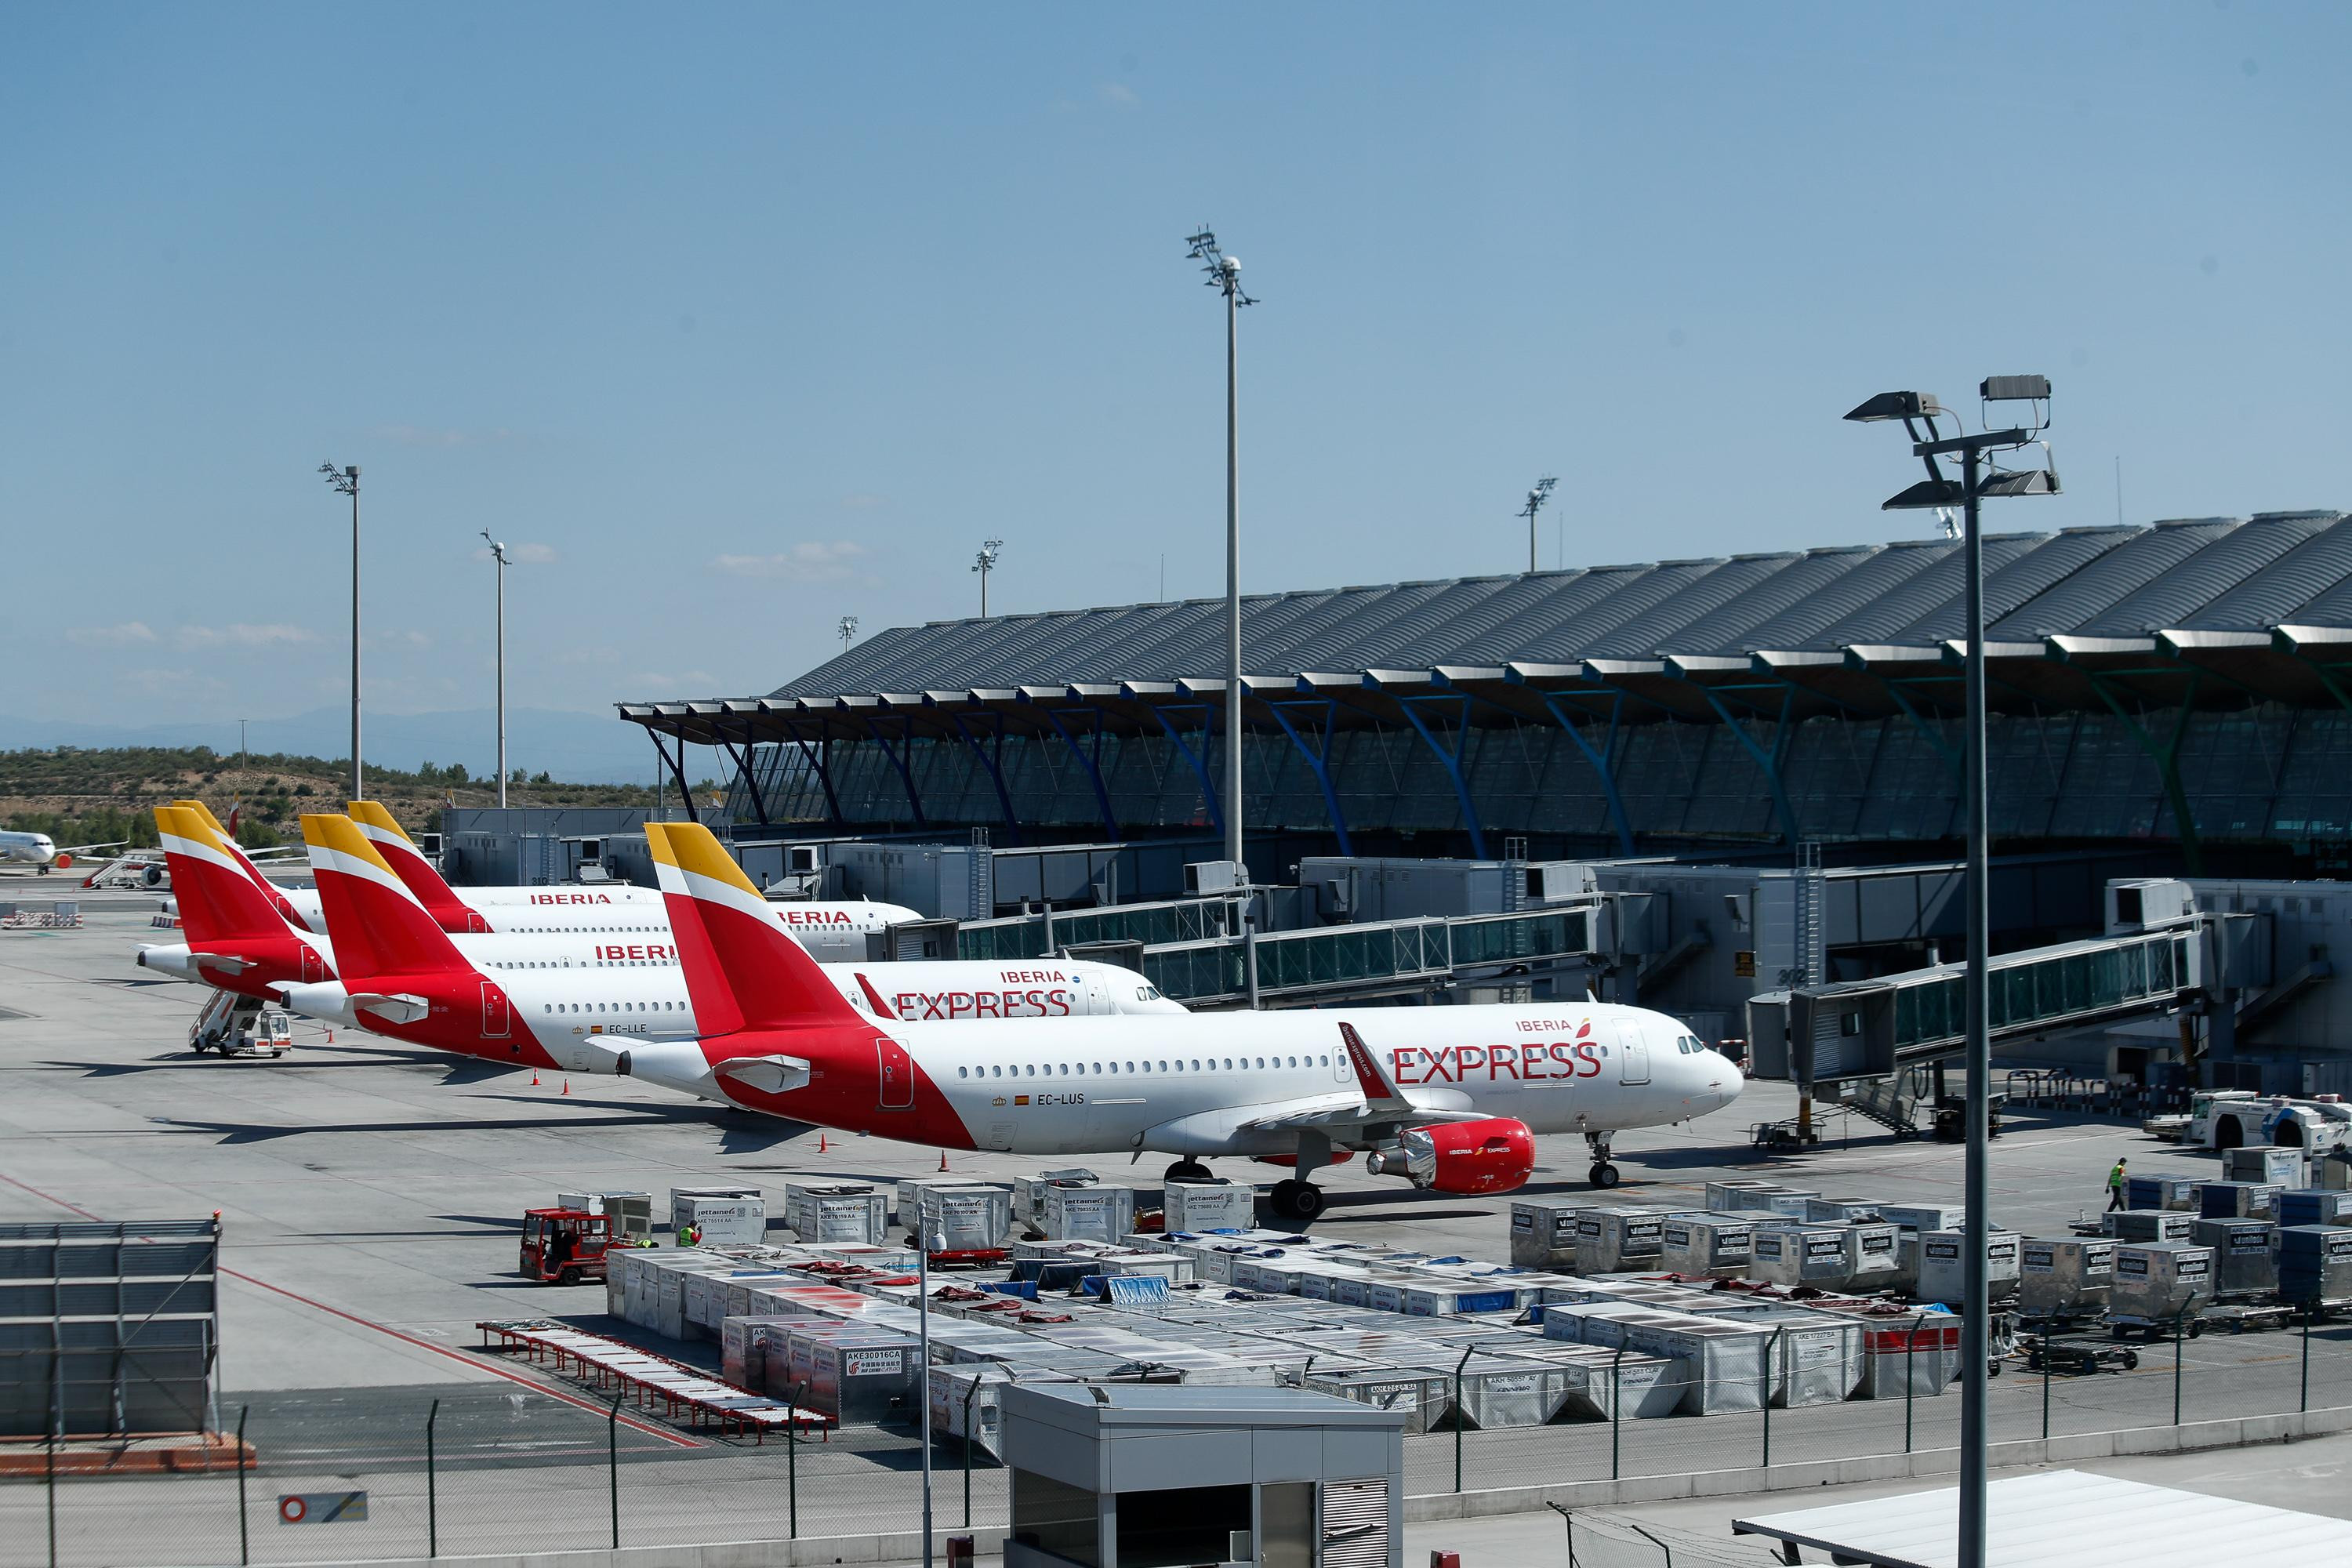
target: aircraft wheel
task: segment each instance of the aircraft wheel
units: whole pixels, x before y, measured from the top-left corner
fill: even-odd
[[[1172,1163],[1167,1167],[1163,1176],[1163,1181],[1205,1182],[1213,1179],[1211,1170],[1201,1162],[1188,1158]]]
[[[1325,1206],[1325,1196],[1313,1183],[1293,1179],[1286,1179],[1276,1184],[1268,1195],[1268,1208],[1276,1218],[1300,1225],[1309,1224],[1320,1215]]]
[[[1593,1186],[1605,1189],[1617,1187],[1622,1178],[1622,1174],[1618,1167],[1607,1162],[1597,1162],[1589,1170],[1589,1180]]]

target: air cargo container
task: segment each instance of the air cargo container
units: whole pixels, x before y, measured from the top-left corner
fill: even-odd
[[[2071,1237],[2067,1238],[2028,1238],[2021,1243],[2019,1306],[2024,1312],[2046,1315],[2099,1311],[2106,1306],[2113,1281],[2116,1242],[2103,1238]]]
[[[1762,1180],[1736,1179],[1706,1183],[1705,1188],[1707,1211],[1717,1213],[1773,1213],[1769,1200],[1772,1196],[1791,1192],[1784,1184]]]
[[[2279,1292],[2284,1300],[2301,1303],[2340,1302],[2352,1300],[2352,1227],[2303,1226],[2282,1228],[2278,1233]]]
[[[1756,1225],[1752,1216],[1709,1213],[1697,1215],[1678,1215],[1664,1223],[1658,1263],[1663,1269],[1686,1276],[1734,1279],[1744,1278],[1750,1261]]]
[[[1520,1267],[1574,1271],[1577,1266],[1576,1234],[1577,1216],[1581,1210],[1594,1206],[1589,1200],[1552,1197],[1515,1198],[1510,1206],[1509,1262]]]
[[[2307,1150],[2296,1146],[2256,1145],[2222,1150],[2222,1174],[2229,1181],[2300,1188],[2307,1179]]]
[[[877,1244],[885,1239],[888,1195],[867,1184],[786,1184],[784,1223],[801,1241],[810,1243],[844,1242]]]
[[[1752,1237],[1752,1255],[1747,1276],[1751,1280],[1788,1287],[1803,1285],[1829,1290],[1844,1290],[1851,1281],[1852,1268],[1845,1227],[1782,1221],[1760,1224]]]
[[[2276,1216],[2276,1197],[2285,1188],[2276,1184],[2239,1182],[2201,1183],[2199,1189],[2200,1217],[2210,1219],[2240,1218],[2274,1220]]]
[[[2107,1211],[2101,1217],[2102,1232],[2120,1242],[2145,1243],[2188,1240],[2194,1214],[2166,1211],[2134,1210]]]
[[[2338,1191],[2316,1188],[2282,1190],[2277,1198],[2278,1222],[2282,1226],[2352,1226],[2352,1191]]]
[[[2120,1243],[2116,1249],[2114,1284],[2110,1294],[2109,1317],[2144,1324],[2168,1323],[2192,1312],[2213,1298],[2213,1255],[2210,1249],[2183,1242]]]
[[[1659,1266],[1664,1225],[1669,1211],[1655,1207],[1599,1206],[1584,1208],[1577,1215],[1577,1272],[1580,1274],[1613,1273]]]
[[[2214,1256],[2213,1279],[2216,1297],[2267,1294],[2277,1290],[2278,1268],[2274,1252],[2277,1226],[2266,1220],[2199,1219],[2192,1224],[2191,1243],[2210,1248]]]
[[[1131,1187],[1105,1185],[1050,1184],[1039,1190],[1040,1212],[1036,1224],[1049,1238],[1116,1242],[1134,1230],[1135,1192]]]
[[[1163,1189],[1163,1213],[1165,1227],[1171,1232],[1195,1233],[1225,1229],[1248,1229],[1255,1226],[1255,1189],[1251,1184],[1217,1181],[1210,1182],[1169,1182]]]
[[[1920,1264],[1915,1293],[1920,1300],[1957,1306],[1965,1301],[1965,1255],[1968,1232],[1923,1232],[1920,1237]],[[1990,1232],[1986,1240],[1988,1301],[1996,1307],[2019,1292],[2021,1281],[2021,1245],[2016,1233]]]
[[[2159,1210],[2196,1214],[2199,1206],[2197,1189],[2204,1178],[2197,1176],[2173,1173],[2127,1174],[2125,1184],[2125,1201],[2127,1210]]]

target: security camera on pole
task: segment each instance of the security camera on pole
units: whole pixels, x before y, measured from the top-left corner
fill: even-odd
[[[1982,556],[1979,513],[1981,499],[2059,494],[2055,468],[2005,469],[1987,462],[1990,454],[2037,446],[2048,461],[2047,443],[2038,439],[2049,425],[2050,382],[2040,374],[1988,377],[1979,386],[1982,404],[2024,402],[2034,405],[2032,425],[1943,436],[1937,421],[1948,419],[1957,433],[1960,422],[1931,395],[1906,391],[1880,394],[1844,416],[1858,422],[1902,420],[1928,477],[1884,502],[1883,510],[1963,508],[1960,557],[1965,579],[1965,791],[1968,820],[1965,1005],[1966,1058],[1964,1208],[1967,1217],[1961,1332],[1962,1405],[1957,1568],[1985,1568],[1989,1369],[1987,1239],[1989,1225],[1990,1060],[1988,1024],[1989,865],[1987,738]],[[1937,459],[1958,457],[1961,476],[1948,477]]]
[[[1225,858],[1244,879],[1243,837],[1242,712],[1243,679],[1239,558],[1237,437],[1237,310],[1256,303],[1240,286],[1241,266],[1237,258],[1222,253],[1214,233],[1204,226],[1188,238],[1189,258],[1202,261],[1209,287],[1221,290],[1226,305],[1227,347],[1226,402],[1227,469],[1226,480],[1227,678],[1224,709],[1225,726],[1224,795]]]

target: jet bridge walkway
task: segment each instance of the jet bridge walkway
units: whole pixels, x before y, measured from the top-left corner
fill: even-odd
[[[1899,1070],[1958,1055],[1965,1050],[1964,964],[1946,963],[1877,978],[1801,988],[1758,998],[1749,1005],[1759,1077],[1786,1077],[1804,1085],[1885,1077]],[[2201,993],[2216,973],[2212,921],[2200,920],[1993,956],[1989,977],[1990,1036],[1995,1043],[2174,1010]]]
[[[1366,922],[1252,935],[1243,930],[1240,900],[1203,900],[1177,904],[1123,906],[1054,916],[1050,936],[1041,916],[965,924],[958,933],[958,952],[966,959],[1032,958],[1123,942],[1139,945],[1141,971],[1164,994],[1194,1007],[1243,1004],[1250,997],[1253,961],[1259,1001],[1272,1005],[1300,1005],[1339,999],[1427,992],[1452,984],[1515,979],[1549,972],[1593,954],[1595,909],[1586,905],[1509,914]]]

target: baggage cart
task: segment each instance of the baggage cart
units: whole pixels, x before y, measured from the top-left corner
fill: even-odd
[[[2074,1338],[2062,1338],[2045,1330],[2019,1336],[2028,1371],[2082,1375],[2105,1371],[2135,1371],[2140,1363],[2137,1351],[2127,1347]]]

